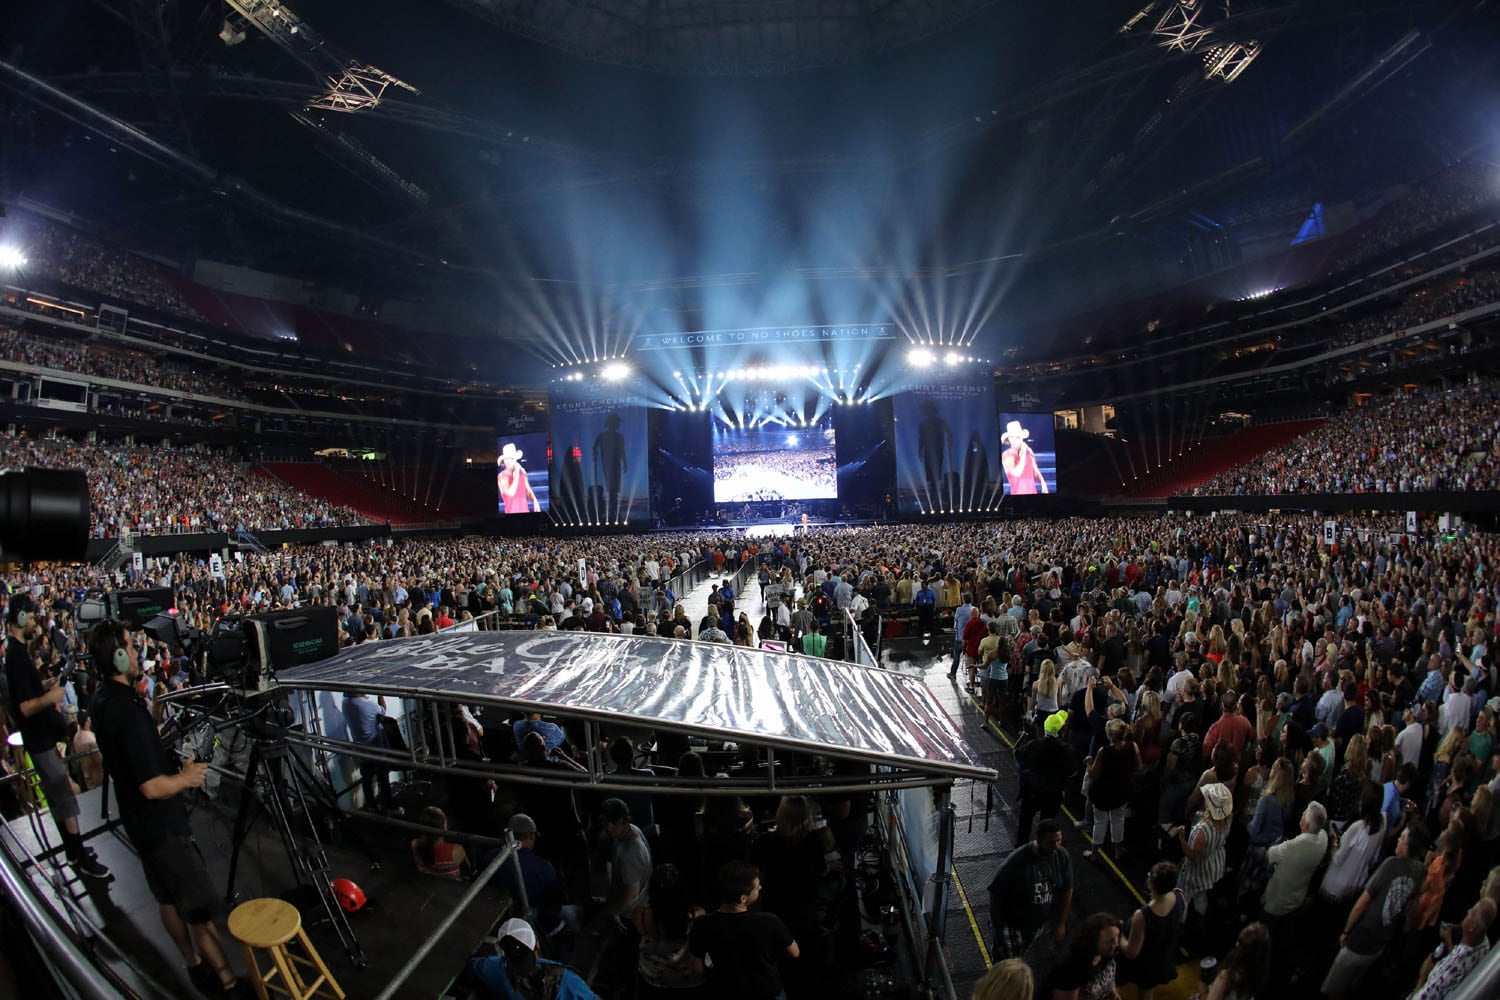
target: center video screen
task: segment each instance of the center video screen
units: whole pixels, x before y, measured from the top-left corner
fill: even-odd
[[[498,511],[503,514],[546,512],[550,509],[548,465],[548,435],[542,431],[501,436],[497,440],[497,487],[499,496]]]
[[[714,423],[713,446],[714,497],[716,503],[780,500],[837,499],[837,467],[834,428],[830,417],[810,425],[767,424],[751,428],[736,428],[716,419]]]

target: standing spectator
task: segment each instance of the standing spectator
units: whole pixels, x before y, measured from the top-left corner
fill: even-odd
[[[1208,893],[1224,875],[1226,863],[1226,844],[1233,807],[1233,797],[1228,787],[1218,781],[1205,785],[1201,790],[1204,808],[1189,832],[1179,825],[1171,831],[1178,841],[1184,857],[1180,878],[1180,885],[1189,904],[1200,914],[1206,912]]]
[[[1424,875],[1424,865],[1421,859],[1427,849],[1428,835],[1420,823],[1413,823],[1398,837],[1395,855],[1384,862],[1370,878],[1346,919],[1339,941],[1341,946],[1321,985],[1321,993],[1337,1000],[1353,993],[1371,968],[1406,926],[1408,915],[1420,891]]]
[[[65,857],[79,874],[96,883],[112,882],[113,876],[85,844],[78,823],[79,808],[66,767],[56,746],[66,738],[66,725],[60,708],[67,689],[56,677],[44,681],[27,645],[40,634],[41,614],[26,595],[12,595],[6,612],[7,634],[5,642],[4,669],[12,716],[19,724],[23,746],[37,772],[40,786],[63,842]]]
[[[525,920],[510,917],[497,930],[499,954],[469,960],[467,972],[478,986],[482,1000],[573,1000],[597,1000],[596,996],[574,970],[539,956],[539,943],[535,931]]]
[[[388,747],[381,720],[387,710],[384,695],[373,699],[359,692],[346,692],[341,705],[350,740],[358,745],[381,749]],[[393,812],[400,816],[400,811],[394,808],[389,777],[389,769],[383,761],[367,759],[360,762],[361,785],[365,808]]]
[[[1073,892],[1073,876],[1070,858],[1062,848],[1062,832],[1057,822],[1049,816],[1038,823],[1036,841],[1023,844],[1012,851],[1001,864],[987,886],[995,935],[993,953],[1000,958],[1022,958],[1033,940],[1050,927],[1053,942],[1060,946],[1065,939]]]
[[[1121,931],[1118,919],[1109,913],[1097,913],[1087,918],[1080,926],[1066,957],[1048,979],[1051,1000],[1109,1000],[1116,996],[1116,958],[1121,939]]]
[[[1007,959],[994,964],[976,984],[970,1000],[1033,1000],[1035,992],[1034,979],[1030,968],[1022,959]]]
[[[1121,949],[1124,959],[1118,978],[1121,982],[1136,984],[1138,1000],[1151,1000],[1156,987],[1172,982],[1177,976],[1178,946],[1187,909],[1185,897],[1177,887],[1178,866],[1164,860],[1153,865],[1147,877],[1152,898],[1127,921],[1126,939]]]
[[[785,995],[780,966],[786,961],[798,959],[800,952],[799,946],[780,918],[773,914],[749,910],[760,898],[761,887],[758,870],[751,863],[729,862],[721,869],[718,879],[722,902],[717,910],[694,921],[689,933],[689,947],[699,969],[705,969],[708,993],[719,1000],[775,1000]]]
[[[930,580],[924,580],[922,586],[913,597],[913,602],[918,613],[920,634],[924,639],[931,634],[933,630],[935,610],[937,597]]]
[[[1060,710],[1050,714],[1043,723],[1043,738],[1029,741],[1020,748],[1016,755],[1020,786],[1017,840],[1023,843],[1029,838],[1033,819],[1038,813],[1044,821],[1054,820],[1061,807],[1065,788],[1075,769],[1076,758],[1068,741],[1061,736],[1069,717],[1068,712]]]
[[[1489,953],[1491,945],[1488,932],[1496,917],[1496,903],[1488,898],[1481,898],[1467,912],[1459,928],[1460,938],[1455,942],[1453,925],[1446,923],[1442,929],[1442,945],[1425,959],[1412,1000],[1443,1000],[1481,964]]]
[[[657,865],[651,876],[647,897],[650,902],[634,911],[634,922],[641,939],[637,967],[641,983],[636,996],[641,1000],[695,1000],[704,981],[704,970],[689,949],[692,923],[705,912],[691,903],[688,885],[674,864]]]
[[[1088,767],[1090,781],[1089,800],[1093,807],[1093,846],[1082,854],[1085,859],[1092,859],[1101,852],[1106,853],[1108,844],[1113,843],[1116,852],[1123,851],[1125,812],[1134,780],[1141,767],[1139,749],[1129,739],[1130,727],[1120,718],[1108,720],[1105,726],[1107,743],[1096,752]]]
[[[1219,718],[1208,730],[1204,738],[1203,751],[1210,754],[1216,744],[1222,740],[1227,742],[1233,747],[1236,760],[1241,759],[1246,745],[1254,734],[1254,727],[1240,711],[1238,694],[1233,691],[1225,691],[1221,697],[1222,712]]]

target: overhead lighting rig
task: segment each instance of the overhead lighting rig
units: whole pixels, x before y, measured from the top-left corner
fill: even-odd
[[[405,179],[357,141],[309,116],[306,112],[321,111],[354,114],[376,108],[391,87],[420,95],[419,89],[378,68],[359,61],[331,44],[284,4],[270,0],[224,0],[231,11],[219,36],[230,46],[243,39],[245,26],[253,26],[324,83],[326,89],[308,99],[301,112],[293,112],[293,117],[344,157],[424,206],[431,198],[421,187]]]
[[[1244,72],[1260,53],[1262,44],[1256,40],[1218,42],[1216,33],[1232,16],[1229,0],[1222,2],[1222,17],[1211,18],[1207,0],[1171,0],[1151,31],[1158,45],[1164,48],[1184,52],[1203,51],[1203,78],[1209,80],[1217,78],[1227,83],[1232,82]],[[1140,11],[1120,28],[1120,34],[1126,34],[1163,4],[1153,3]]]

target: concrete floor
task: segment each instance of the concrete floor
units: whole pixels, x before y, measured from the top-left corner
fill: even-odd
[[[416,875],[410,855],[408,834],[357,820],[348,821],[345,828],[364,842],[379,864],[377,868],[347,832],[326,848],[332,876],[352,878],[368,896],[368,905],[349,919],[368,964],[359,969],[341,945],[321,906],[298,891],[282,841],[267,816],[255,823],[242,851],[236,887],[237,901],[265,896],[288,897],[299,904],[307,934],[349,997],[372,997],[388,984],[433,926],[456,905],[466,885]],[[64,888],[91,922],[102,928],[109,942],[131,961],[109,963],[145,995],[152,994],[147,978],[162,986],[167,996],[194,997],[175,948],[164,931],[132,848],[121,831],[101,828],[99,789],[81,795],[82,824],[90,844],[117,878],[107,888],[87,891],[77,882]],[[412,976],[400,995],[436,997],[458,972],[502,911],[500,895],[485,889]],[[226,885],[236,801],[200,801],[192,811],[193,834],[217,890]],[[58,896],[47,878],[52,866],[46,861],[28,873],[54,900]],[[23,817],[11,826],[30,851],[37,848],[29,823]],[[245,961],[220,921],[231,964],[243,974]]]

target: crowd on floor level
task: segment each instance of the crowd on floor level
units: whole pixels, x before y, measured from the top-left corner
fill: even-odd
[[[676,570],[704,560],[723,580],[748,561],[745,585],[778,602],[789,584],[801,601],[909,619],[918,633],[952,639],[951,670],[982,685],[986,712],[1020,738],[1017,845],[991,878],[992,954],[1005,959],[980,990],[1030,979],[1045,997],[1106,997],[1127,981],[1147,990],[1175,978],[1177,949],[1219,958],[1210,998],[1305,994],[1443,997],[1482,961],[1493,937],[1500,835],[1494,686],[1487,649],[1497,636],[1500,540],[1484,534],[1407,533],[1393,517],[1344,518],[1334,547],[1323,544],[1321,518],[1234,516],[1200,519],[1160,517],[829,529],[759,543],[738,534],[400,542],[391,547],[285,549],[226,566],[222,580],[191,559],[152,564],[142,579],[104,581],[88,569],[40,567],[7,579],[7,603],[30,598],[41,609],[27,650],[43,676],[78,642],[70,616],[89,586],[169,585],[182,612],[200,626],[232,610],[338,604],[344,642],[382,641],[434,629],[492,605],[540,626],[663,633],[678,614],[666,582]],[[522,840],[537,942],[608,995],[633,983],[749,996],[704,956],[755,968],[763,995],[818,995],[843,944],[838,929],[870,804],[857,795],[689,799],[630,791],[603,802],[556,787],[503,783],[492,801],[486,782],[448,779],[437,826],[491,835],[508,825]],[[568,768],[582,737],[570,721],[456,710],[451,721],[459,752],[527,768]],[[619,774],[751,773],[765,762],[750,748],[708,756],[665,734],[609,732],[609,756]],[[1096,913],[1072,892],[1077,864],[1148,866],[1148,904],[1133,913]],[[141,694],[199,679],[199,664],[143,639]],[[415,865],[435,877],[462,877],[475,867],[441,836],[413,842]],[[379,703],[355,696],[343,706],[354,739],[380,745]],[[1075,857],[1056,825],[1066,802],[1092,835],[1090,849]],[[366,768],[366,804],[394,810],[388,775]],[[682,625],[681,638],[718,639],[723,619]],[[828,762],[792,757],[780,764],[793,773],[827,773]],[[577,889],[590,871],[609,889],[603,897]],[[818,630],[817,616],[798,615],[792,637]],[[481,984],[506,974],[503,963],[473,970]],[[718,588],[721,611],[746,599]]]
[[[25,467],[80,469],[85,472],[91,499],[90,538],[113,538],[127,531],[138,534],[162,534],[325,528],[370,522],[355,511],[308,495],[272,477],[252,473],[248,468],[206,448],[144,447],[50,438],[37,439],[7,434],[0,436],[0,467],[19,469]]]
[[[1452,388],[1423,387],[1378,398],[1341,412],[1311,431],[1248,462],[1217,475],[1193,489],[1195,495],[1343,494],[1491,490],[1500,489],[1500,382],[1486,376]]]

